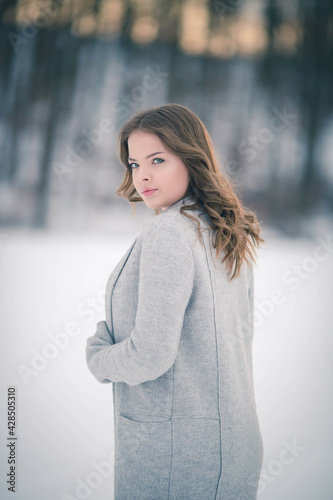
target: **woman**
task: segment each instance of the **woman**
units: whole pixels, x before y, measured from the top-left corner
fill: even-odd
[[[113,383],[115,450],[114,500],[181,500],[250,500],[256,498],[263,455],[263,444],[257,416],[252,370],[253,304],[253,273],[251,262],[255,245],[259,247],[261,229],[254,213],[243,206],[227,178],[218,168],[209,134],[200,119],[186,107],[176,104],[169,104],[141,112],[122,127],[119,136],[120,158],[126,168],[124,180],[116,193],[133,203],[143,200],[148,207],[155,210],[155,215],[144,227],[111,274],[106,289],[106,321],[98,322],[95,335],[87,339],[86,357],[89,370],[100,383]]]

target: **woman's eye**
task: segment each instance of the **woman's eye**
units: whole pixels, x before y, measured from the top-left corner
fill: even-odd
[[[158,157],[154,158],[153,162],[154,161],[157,160],[161,160],[161,162],[164,162],[164,159]]]
[[[137,168],[138,164],[136,163],[129,163],[129,167],[132,169]],[[153,163],[155,160],[159,160],[159,162],[157,164],[163,163],[165,160],[161,158],[157,157],[153,159]]]

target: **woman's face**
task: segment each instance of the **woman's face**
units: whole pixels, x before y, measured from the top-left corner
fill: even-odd
[[[152,133],[139,130],[135,130],[130,135],[128,139],[128,145],[129,155],[128,162],[131,167],[133,183],[136,190],[149,208],[164,210],[183,197],[189,184],[190,179],[188,171],[181,159],[177,156],[160,140],[158,136]],[[144,190],[152,190],[145,193]]]

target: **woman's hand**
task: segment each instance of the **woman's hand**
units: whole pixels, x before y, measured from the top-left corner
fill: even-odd
[[[103,364],[103,352],[107,349],[111,347],[114,343],[109,330],[105,321],[99,321],[97,324],[97,329],[95,334],[87,339],[86,354],[86,359],[88,367],[90,371],[99,382],[104,383],[111,383],[111,380],[107,379],[103,374],[105,371]]]

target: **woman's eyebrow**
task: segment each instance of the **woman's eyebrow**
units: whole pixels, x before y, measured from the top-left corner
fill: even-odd
[[[158,154],[162,154],[160,153],[164,154],[164,152],[157,152],[153,153],[147,156],[146,159],[150,158],[150,157],[155,155]],[[128,158],[128,160],[136,161],[136,160],[132,158]]]

